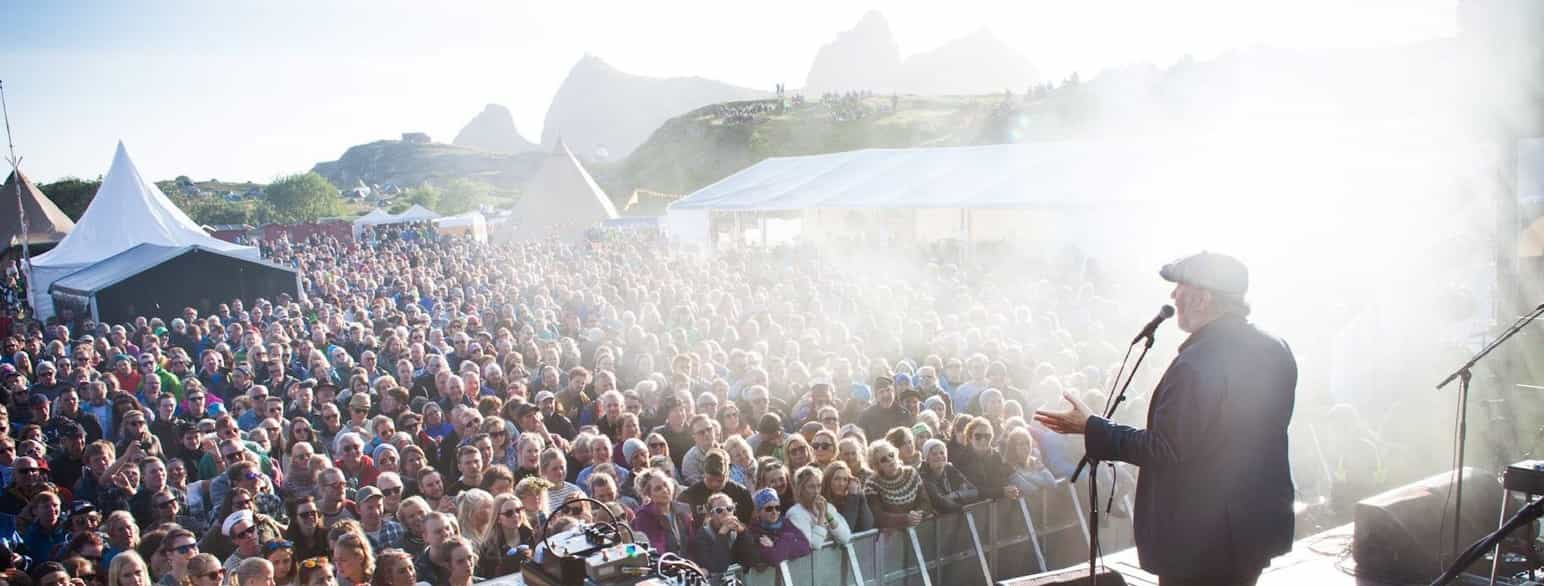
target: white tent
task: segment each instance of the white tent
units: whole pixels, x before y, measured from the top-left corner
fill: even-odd
[[[433,220],[438,232],[443,235],[470,235],[479,242],[486,242],[488,237],[487,220],[483,214],[477,211],[472,211],[461,214],[443,217]]]
[[[527,184],[523,194],[514,208],[511,218],[513,236],[518,239],[535,240],[555,235],[576,236],[588,229],[618,216],[612,201],[583,167],[566,145],[560,141],[553,152],[549,154],[538,171]]]
[[[46,292],[53,282],[71,273],[145,243],[174,247],[196,245],[253,260],[260,260],[260,250],[255,247],[239,245],[213,238],[173,203],[152,183],[143,178],[120,141],[110,168],[90,205],[76,224],[74,230],[52,250],[33,259],[34,280],[31,292],[33,306],[41,319],[54,315],[52,300]]]
[[[432,220],[440,217],[440,215],[418,204],[414,204],[409,208],[401,213],[396,215],[394,223],[403,223]]]

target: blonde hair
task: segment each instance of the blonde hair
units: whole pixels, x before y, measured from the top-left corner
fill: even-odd
[[[493,496],[484,490],[474,488],[463,491],[457,498],[457,520],[460,527],[460,534],[465,537],[476,547],[480,547],[493,524],[495,514],[489,514],[486,522],[479,527],[476,516],[479,511],[493,510],[495,500]]]
[[[149,567],[139,554],[132,550],[122,552],[115,556],[109,565],[108,586],[119,586],[121,582],[119,577],[125,567],[132,563],[139,563],[142,583],[147,584],[153,583],[149,576]]]

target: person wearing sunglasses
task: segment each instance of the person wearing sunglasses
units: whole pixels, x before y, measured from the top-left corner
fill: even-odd
[[[535,533],[528,520],[523,502],[511,492],[495,496],[493,509],[496,513],[495,523],[486,538],[482,549],[477,574],[484,576],[505,576],[519,571],[521,562],[527,557],[526,552],[535,547]],[[524,551],[520,546],[527,546]]]
[[[964,434],[970,448],[954,460],[958,468],[979,489],[981,498],[994,500],[999,498],[1018,499],[1021,491],[1009,481],[1014,469],[1005,460],[1003,454],[996,450],[994,444],[995,436],[992,423],[984,417],[975,417],[965,426]]]
[[[223,583],[226,573],[220,560],[210,553],[198,553],[188,560],[186,574],[187,579],[186,586],[219,586]]]
[[[159,584],[166,586],[179,586],[187,583],[190,578],[189,571],[189,564],[200,552],[194,533],[186,529],[179,528],[169,531],[161,543],[161,555],[168,563],[168,571],[159,579]]]
[[[223,566],[227,573],[231,573],[243,560],[261,555],[261,542],[258,532],[258,525],[257,520],[253,512],[249,510],[237,510],[226,517],[222,524],[222,533],[229,538],[235,546],[234,550],[226,560]]]
[[[875,516],[877,526],[881,528],[901,528],[918,525],[935,511],[918,471],[902,462],[898,450],[886,440],[881,439],[869,444],[868,455],[870,466],[873,471],[864,482],[864,493]]]
[[[777,491],[769,488],[763,488],[754,494],[753,499],[756,509],[751,526],[750,536],[752,541],[750,558],[744,561],[750,566],[756,568],[774,566],[784,561],[806,556],[811,552],[810,545],[803,532],[785,519],[781,512],[781,502]]]
[[[692,537],[688,550],[688,557],[712,574],[723,574],[731,564],[748,562],[754,554],[751,549],[754,541],[751,537],[746,523],[739,518],[735,499],[722,492],[715,492],[707,498],[703,527]],[[751,511],[743,511],[747,516]]]

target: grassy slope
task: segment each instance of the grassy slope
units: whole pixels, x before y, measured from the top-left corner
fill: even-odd
[[[757,114],[754,121],[732,121],[719,114],[718,106],[705,107],[669,121],[623,161],[597,164],[591,170],[616,201],[624,203],[635,188],[668,193],[687,194],[769,157],[820,154],[867,148],[895,148],[925,146],[952,146],[1001,142],[1003,118],[998,112],[1002,95],[937,97],[901,96],[896,110],[891,112],[891,96],[875,96],[861,100],[869,114],[858,120],[835,121],[829,108],[816,100],[780,113]]]

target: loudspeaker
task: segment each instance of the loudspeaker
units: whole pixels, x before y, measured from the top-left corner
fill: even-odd
[[[1462,477],[1463,487],[1462,517],[1457,550],[1452,545],[1454,527],[1451,472],[1442,473],[1365,499],[1356,505],[1353,550],[1358,575],[1372,579],[1402,583],[1428,583],[1443,572],[1443,565],[1474,542],[1497,528],[1500,511],[1501,485],[1493,474],[1465,467]]]
[[[1096,574],[1094,582],[1091,582],[1087,566],[1075,568],[1048,572],[999,581],[998,586],[1127,586],[1123,575],[1102,567]]]

